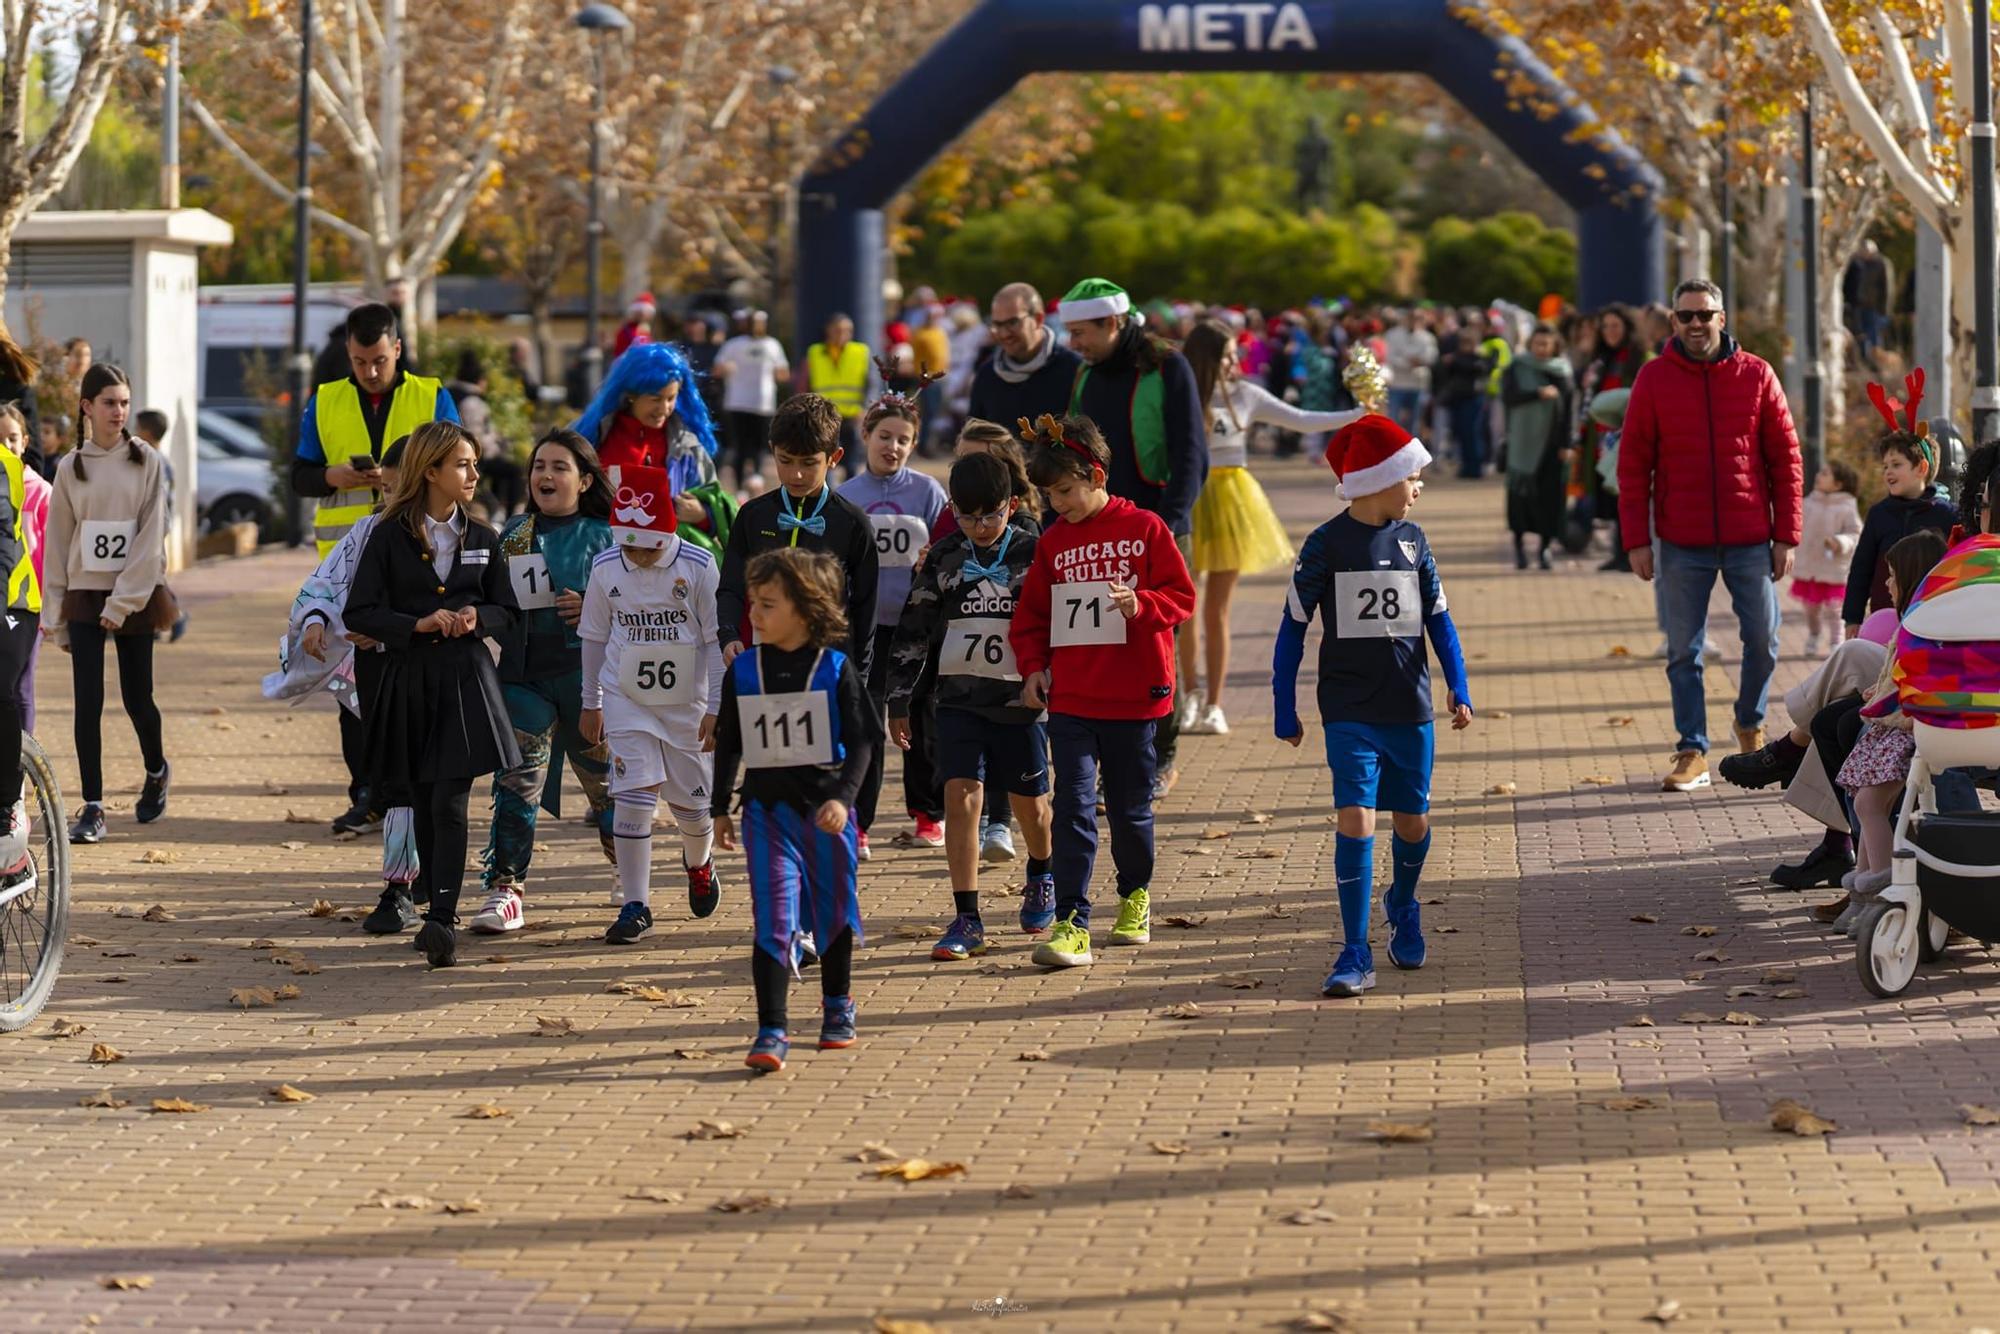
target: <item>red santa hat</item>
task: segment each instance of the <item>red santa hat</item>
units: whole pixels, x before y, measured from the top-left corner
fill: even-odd
[[[619,465],[608,469],[608,481],[614,493],[610,529],[613,542],[618,545],[659,549],[666,547],[677,525],[669,478],[666,469]]]
[[[1432,462],[1432,456],[1422,443],[1385,415],[1368,413],[1333,434],[1324,453],[1327,461],[1340,480],[1340,492],[1349,499],[1374,494],[1412,476]]]
[[[644,291],[634,297],[628,307],[628,315],[636,317],[643,313],[648,316],[657,312],[657,304],[650,291]]]

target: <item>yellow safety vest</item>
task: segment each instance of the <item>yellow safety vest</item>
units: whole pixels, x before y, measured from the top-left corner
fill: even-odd
[[[315,421],[318,435],[328,467],[376,456],[362,409],[360,388],[351,378],[320,385],[315,392]],[[381,441],[384,447],[435,418],[440,380],[404,374],[393,396]],[[378,496],[374,489],[364,487],[341,491],[318,500],[315,518],[315,537],[322,560],[359,519],[373,510]]]
[[[808,369],[811,390],[831,401],[845,419],[861,417],[868,380],[869,352],[865,346],[855,341],[850,341],[843,346],[837,363],[824,343],[814,343],[808,350]]]
[[[17,563],[7,576],[7,608],[22,608],[38,614],[42,606],[42,596],[26,536],[24,464],[22,458],[11,451],[0,447],[0,466],[5,468],[8,492],[14,515],[11,536]]]

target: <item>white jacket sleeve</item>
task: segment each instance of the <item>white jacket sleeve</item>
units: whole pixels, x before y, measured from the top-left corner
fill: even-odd
[[[1257,384],[1247,381],[1239,381],[1239,389],[1247,392],[1249,408],[1245,423],[1260,422],[1286,430],[1304,433],[1338,430],[1368,414],[1363,409],[1323,412],[1306,411],[1279,399]]]

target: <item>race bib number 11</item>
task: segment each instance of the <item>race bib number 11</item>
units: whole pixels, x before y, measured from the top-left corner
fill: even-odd
[[[1109,582],[1081,582],[1051,585],[1052,601],[1050,643],[1052,647],[1095,645],[1121,645],[1127,642],[1127,620],[1112,598]]]
[[[545,558],[538,553],[509,557],[508,572],[520,609],[527,610],[553,607],[555,602],[553,583]]]

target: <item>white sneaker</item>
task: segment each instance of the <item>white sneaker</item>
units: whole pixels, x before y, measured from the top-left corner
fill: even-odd
[[[1007,821],[996,821],[984,826],[981,848],[981,861],[989,863],[1010,863],[1017,858]]]
[[[4,829],[0,831],[0,874],[14,875],[25,869],[29,863],[29,822],[24,799],[17,801],[7,813]]]
[[[1178,723],[1179,730],[1184,733],[1194,732],[1201,716],[1201,706],[1199,698],[1190,692],[1183,700],[1179,708]]]
[[[1819,637],[1808,637],[1805,642],[1804,653],[1808,658],[1817,659],[1822,656],[1822,645]]]
[[[1220,706],[1211,704],[1201,715],[1193,726],[1186,730],[1195,735],[1226,735],[1230,731],[1225,716]]]
[[[499,934],[521,930],[525,922],[523,901],[517,888],[508,882],[495,885],[479,912],[472,917],[469,924],[472,931],[481,934]]]

